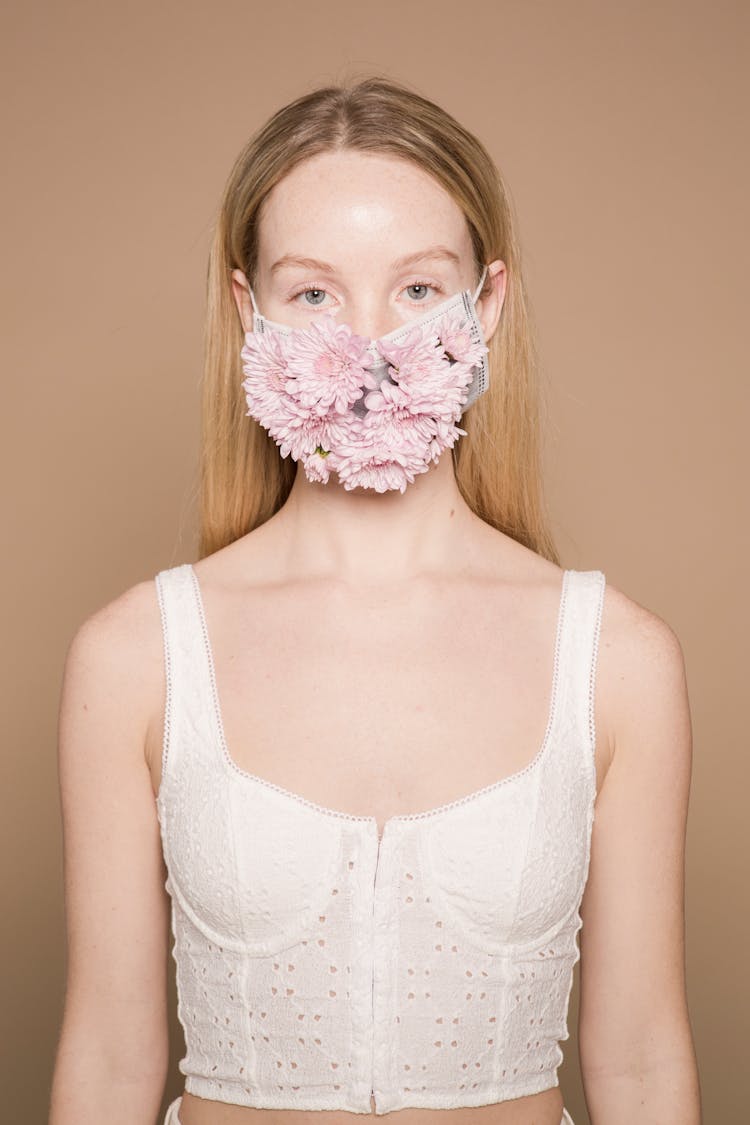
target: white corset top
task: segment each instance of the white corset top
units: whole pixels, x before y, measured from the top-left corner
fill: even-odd
[[[245,1106],[371,1113],[371,1095],[378,1115],[408,1107],[443,1109],[484,1105],[556,1087],[578,946],[579,909],[588,873],[596,784],[594,753],[594,681],[605,580],[601,571],[563,571],[549,718],[542,746],[526,768],[458,800],[425,812],[389,817],[379,840],[376,819],[328,809],[239,768],[227,752],[198,580],[190,563],[159,572],[155,580],[163,627],[167,685],[162,778],[157,804],[172,912],[179,1014],[188,1051],[180,1064],[188,1093]]]

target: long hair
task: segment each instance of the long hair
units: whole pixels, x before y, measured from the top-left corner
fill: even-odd
[[[464,500],[481,519],[553,562],[559,562],[547,523],[542,494],[539,442],[539,401],[536,351],[511,208],[501,176],[484,146],[443,109],[404,86],[381,77],[370,77],[353,84],[318,88],[282,107],[251,137],[235,161],[223,193],[209,256],[204,351],[200,472],[200,557],[205,557],[269,520],[286,501],[298,466],[291,458],[282,458],[272,437],[246,412],[240,354],[245,336],[231,290],[231,270],[240,268],[253,286],[256,280],[259,210],[274,186],[301,161],[320,153],[346,149],[402,157],[431,174],[463,210],[472,236],[477,276],[485,264],[499,258],[508,266],[507,288],[500,321],[488,345],[489,387],[462,415],[461,426],[467,432],[451,449],[457,485]]]

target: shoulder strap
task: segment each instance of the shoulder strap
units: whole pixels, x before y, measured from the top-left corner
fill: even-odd
[[[567,724],[573,724],[583,744],[587,746],[590,754],[588,764],[593,767],[595,743],[594,712],[595,679],[603,602],[606,579],[601,570],[578,571],[570,569],[567,573],[567,585],[563,616],[558,667],[561,710],[565,711]]]
[[[155,581],[162,622],[166,686],[162,773],[164,779],[188,765],[191,758],[204,757],[214,748],[216,737],[213,685],[204,622],[192,565],[188,563],[157,572]]]

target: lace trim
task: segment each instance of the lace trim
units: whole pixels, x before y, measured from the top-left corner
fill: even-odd
[[[161,575],[157,574],[155,581],[157,596],[162,624],[163,648],[166,685],[165,694],[164,728],[163,732],[161,769],[162,778],[166,775],[167,761],[171,738],[171,725],[173,702],[173,676],[170,652],[170,644],[168,634],[168,616],[165,601],[165,592],[163,588]]]
[[[593,635],[593,643],[589,681],[589,690],[588,709],[590,745],[592,757],[595,755],[596,743],[595,714],[595,693],[600,631],[603,611],[604,595],[606,583],[606,579],[603,573],[599,570],[597,577],[599,587],[596,614]]]

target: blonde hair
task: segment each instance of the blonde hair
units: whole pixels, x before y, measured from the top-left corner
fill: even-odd
[[[282,107],[252,136],[235,161],[224,190],[209,257],[205,334],[200,471],[200,556],[207,556],[262,524],[286,502],[298,464],[282,456],[270,435],[246,412],[240,354],[245,337],[231,290],[231,270],[241,269],[252,285],[256,277],[259,213],[263,201],[278,182],[299,163],[318,153],[350,149],[402,157],[431,174],[463,210],[471,233],[478,276],[485,263],[501,258],[509,271],[501,319],[489,343],[490,388],[464,413],[460,424],[467,432],[452,449],[457,485],[464,500],[481,519],[551,561],[559,563],[543,508],[539,446],[539,413],[536,354],[511,209],[500,174],[483,145],[443,109],[404,86],[378,76],[354,84],[318,88]]]

